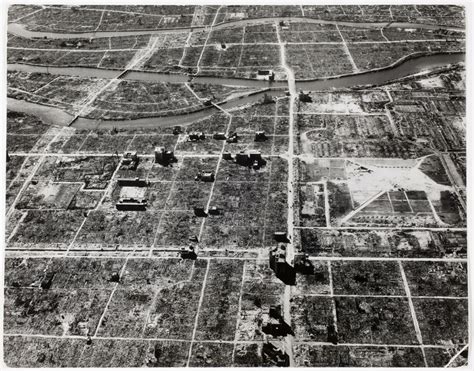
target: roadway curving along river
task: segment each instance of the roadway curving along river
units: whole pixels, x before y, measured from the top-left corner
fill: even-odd
[[[250,25],[272,23],[283,21],[299,22],[323,24],[331,24],[341,26],[360,28],[414,28],[436,30],[446,30],[460,32],[465,32],[464,28],[417,23],[395,22],[359,22],[337,21],[326,20],[298,17],[269,17],[265,18],[259,18],[231,21],[215,25],[212,30],[218,30],[230,27],[241,27]],[[149,29],[118,31],[71,32],[53,32],[31,31],[26,28],[25,25],[17,23],[9,23],[7,27],[8,33],[18,36],[29,38],[49,38],[53,39],[103,37],[109,37],[132,36],[138,35],[167,33],[179,31],[198,31],[207,29],[203,26],[163,29]]]

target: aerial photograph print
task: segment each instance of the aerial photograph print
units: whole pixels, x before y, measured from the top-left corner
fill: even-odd
[[[69,2],[68,0],[2,3],[4,89],[2,95],[4,222],[0,275],[3,279],[1,367],[16,368],[270,367],[321,368],[355,367],[368,368],[468,368],[468,228],[466,82],[467,19],[472,10],[466,2],[317,3],[210,3],[139,1]]]

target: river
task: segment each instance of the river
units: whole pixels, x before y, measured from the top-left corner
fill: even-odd
[[[147,71],[126,71],[124,74],[122,70],[96,68],[92,67],[59,67],[32,65],[16,63],[7,65],[8,71],[18,71],[31,73],[35,72],[89,78],[98,78],[109,79],[116,78],[120,75],[120,79],[127,80],[133,80],[151,82],[184,83],[190,81],[189,76],[184,74],[172,74]],[[280,81],[272,83],[263,80],[259,80],[205,76],[192,78],[193,83],[211,84],[233,86],[255,88],[277,88],[282,89],[287,87],[286,81]]]
[[[392,66],[382,68],[363,73],[348,75],[337,78],[332,78],[324,80],[317,80],[297,81],[297,88],[304,91],[315,90],[324,90],[350,88],[360,86],[364,86],[368,85],[373,86],[382,85],[394,80],[419,73],[423,71],[434,69],[465,61],[465,53],[460,52],[458,53],[441,53],[429,55],[422,55],[405,58],[401,61],[397,62]]]
[[[465,61],[465,54],[461,52],[454,53],[440,53],[429,55],[421,55],[405,58],[391,66],[357,74],[345,75],[339,77],[323,79],[296,80],[298,90],[326,90],[348,88],[364,85],[380,85],[396,79],[415,74],[423,71]],[[7,64],[8,71],[19,71],[31,73],[36,72],[72,76],[101,78],[108,79],[115,78],[121,74],[121,79],[151,82],[184,83],[189,81],[189,76],[182,74],[171,74],[146,71],[128,71],[122,74],[120,70],[115,70],[84,67],[59,67],[39,66],[24,64]],[[246,79],[219,77],[205,77],[193,77],[192,83],[213,84],[254,88],[270,88],[279,90],[287,88],[287,81],[278,81],[271,83],[267,81]]]
[[[369,72],[344,76],[336,78],[301,81],[296,82],[296,90],[313,91],[351,88],[369,85],[382,85],[391,81],[432,69],[437,68],[464,61],[465,57],[464,53],[422,55],[406,59],[389,68],[385,68]],[[177,125],[184,125],[205,118],[218,111],[217,107],[208,107],[200,111],[189,114],[164,117],[145,118],[132,120],[93,120],[81,117],[74,121],[73,127],[84,128],[107,128],[118,127],[122,128],[133,127],[137,128],[166,127]],[[85,77],[114,78],[122,71],[93,68],[67,67],[47,67],[16,64],[7,66],[9,70],[19,70],[27,72],[47,72],[56,74],[71,75]],[[71,122],[72,116],[57,108],[53,108],[33,103],[8,98],[8,108],[15,111],[23,112],[37,115],[48,123],[59,125],[66,125]],[[265,81],[212,77],[200,77],[193,79],[193,82],[249,87],[271,88],[271,95],[283,95],[288,86],[286,82],[269,83]],[[131,71],[122,75],[122,79],[149,81],[163,81],[171,83],[182,83],[189,80],[186,75],[167,74],[138,71]],[[264,91],[250,96],[237,98],[219,105],[224,109],[230,109],[245,104],[261,101]]]
[[[129,120],[99,120],[80,117],[74,120],[72,127],[88,129],[125,128],[159,128],[172,127],[176,125],[186,125],[206,118],[220,111],[216,106],[208,106],[199,111],[181,115],[158,117],[151,117]],[[7,106],[9,110],[31,114],[39,117],[47,124],[63,126],[68,126],[75,117],[59,108],[47,106],[22,100],[18,100],[13,98],[7,98]],[[251,104],[262,100],[265,92],[261,92],[248,96],[240,97],[231,101],[223,103],[218,106],[225,110],[229,110],[242,105]],[[279,95],[283,95],[283,91],[280,90]]]

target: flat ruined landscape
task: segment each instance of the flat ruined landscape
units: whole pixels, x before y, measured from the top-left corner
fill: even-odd
[[[465,20],[464,7],[448,5],[339,5],[237,6],[41,5],[29,4],[8,7],[6,154],[6,241],[4,265],[3,362],[10,367],[442,367],[466,366],[468,355],[468,325],[466,177]]]

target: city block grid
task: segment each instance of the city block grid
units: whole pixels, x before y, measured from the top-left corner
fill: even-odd
[[[463,7],[452,6],[88,6],[15,5],[9,8],[5,274],[4,287],[3,361],[10,367],[248,367],[271,366],[314,367],[456,367],[468,363],[468,292],[467,288],[465,79]]]

